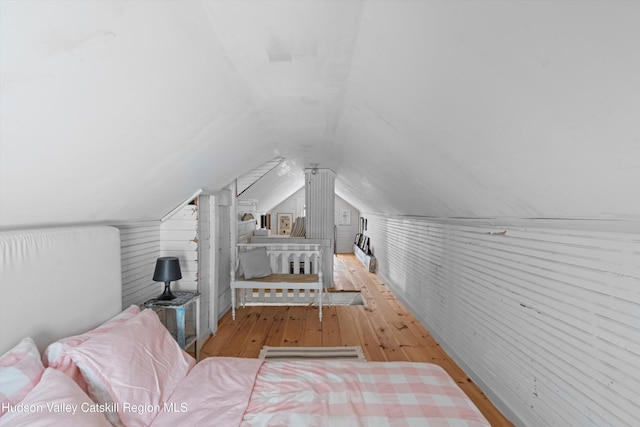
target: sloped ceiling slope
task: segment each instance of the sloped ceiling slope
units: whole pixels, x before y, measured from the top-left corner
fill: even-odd
[[[254,169],[238,177],[235,182],[236,186],[235,192],[236,196],[240,196],[244,192],[272,170],[284,162],[284,158],[280,157],[275,158],[266,162]]]
[[[284,160],[275,167],[270,170],[242,193],[239,198],[242,200],[252,200],[256,202],[256,209],[258,213],[263,213],[268,212],[279,204],[304,187],[304,172],[296,165]]]
[[[274,156],[273,140],[249,96],[244,82],[230,64],[214,32],[206,11],[200,2],[38,1],[1,1],[0,5],[1,27],[1,53],[0,224],[5,228],[33,225],[87,222],[110,222],[159,219],[200,188],[218,190],[243,172]]]
[[[466,2],[368,2],[363,13],[339,135],[339,158],[345,159],[337,171],[340,178],[337,188],[344,198],[365,211],[449,217],[529,217],[616,218],[640,215],[640,23],[640,2],[582,2],[564,1],[542,2]]]
[[[640,217],[640,15],[639,2],[611,1],[498,2],[404,1],[280,1],[84,2],[3,0],[0,4],[0,109],[0,228],[41,224],[158,219],[200,188],[215,192],[242,174],[279,155],[300,172],[314,163],[337,172],[336,193],[363,212],[442,217],[517,217],[636,218]]]

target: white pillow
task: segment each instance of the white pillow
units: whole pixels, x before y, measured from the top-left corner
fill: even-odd
[[[117,426],[121,423],[127,426],[148,426],[156,416],[158,411],[148,409],[158,408],[162,409],[164,402],[168,401],[178,384],[195,365],[195,359],[179,347],[176,341],[162,324],[154,310],[146,309],[136,316],[117,326],[101,334],[96,335],[83,343],[67,351],[80,370],[89,387],[89,393],[96,402],[105,404],[116,403],[117,414],[106,414],[110,421]],[[146,409],[139,412],[132,410],[134,405]]]
[[[0,357],[0,416],[5,413],[8,405],[18,404],[38,383],[45,369],[41,361],[40,354],[33,340],[29,337],[25,337],[16,346]]]
[[[243,251],[239,252],[240,263],[245,279],[249,279],[266,277],[272,274],[272,272],[265,246],[247,251]]]
[[[0,426],[22,427],[67,426],[82,426],[111,427],[111,425],[102,413],[90,410],[96,407],[95,403],[84,393],[74,381],[63,373],[51,368],[47,368],[42,376],[40,381],[25,397],[14,409],[0,418]]]

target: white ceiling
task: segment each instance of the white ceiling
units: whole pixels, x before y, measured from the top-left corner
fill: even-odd
[[[1,0],[0,11],[0,227],[159,219],[197,190],[216,191],[274,157],[283,156],[292,175],[314,163],[337,172],[336,193],[362,211],[388,214],[462,217],[640,218],[640,2],[606,0],[585,2],[565,1],[193,1],[167,2]],[[257,195],[276,200],[298,184],[290,184],[285,192]]]

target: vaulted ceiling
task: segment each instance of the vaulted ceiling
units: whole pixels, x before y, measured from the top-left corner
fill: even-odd
[[[247,172],[275,158],[284,158],[276,179],[254,196],[276,199],[288,193],[282,180],[302,180],[302,171],[313,163],[336,172],[336,193],[363,212],[440,217],[640,218],[640,2],[623,1],[300,1],[95,1],[1,0],[0,11],[0,228],[70,223],[135,221],[160,218],[199,189],[216,192]]]

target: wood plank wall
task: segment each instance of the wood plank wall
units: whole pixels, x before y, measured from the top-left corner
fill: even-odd
[[[333,259],[335,240],[335,173],[328,169],[317,169],[319,170],[305,169],[305,195],[306,217],[305,222],[306,238],[326,239],[328,242],[322,249],[323,265],[323,276],[324,286],[327,288],[333,287]]]
[[[182,279],[170,285],[172,290],[193,291],[197,290],[198,258],[198,205],[188,204],[182,208],[171,217],[162,223],[160,228],[161,246],[161,256],[175,256],[179,258],[182,275]]]
[[[609,232],[589,222],[571,221],[571,226],[546,226],[543,220],[532,226],[516,222],[512,225],[493,226],[487,221],[445,222],[414,218],[362,215],[368,219],[368,232],[378,264],[378,273],[449,353],[473,378],[505,414],[519,425],[536,426],[568,425],[597,426],[637,425],[640,418],[640,236],[635,225],[626,233],[624,225]]]
[[[198,289],[201,294],[200,305],[200,342],[203,343],[211,332],[210,318],[210,310],[211,292],[213,281],[211,271],[211,262],[212,256],[211,252],[212,244],[211,204],[209,195],[201,195],[198,199],[198,250],[197,267],[198,271],[197,275]]]
[[[213,235],[212,261],[213,265],[212,278],[212,289],[216,294],[211,303],[212,317],[212,332],[216,332],[218,319],[231,308],[231,293],[230,286],[231,266],[235,264],[235,253],[236,231],[232,224],[237,222],[231,218],[237,218],[236,194],[234,182],[229,187],[218,192],[213,198],[211,216]]]
[[[324,169],[318,170],[305,170],[305,194],[306,216],[305,226],[307,238],[334,239],[335,211],[335,174],[331,171]]]
[[[122,305],[123,309],[133,304],[140,304],[160,294],[161,290],[160,285],[152,280],[153,272],[155,268],[156,259],[160,256],[160,221],[146,221],[133,223],[116,225],[120,229],[122,277]]]

